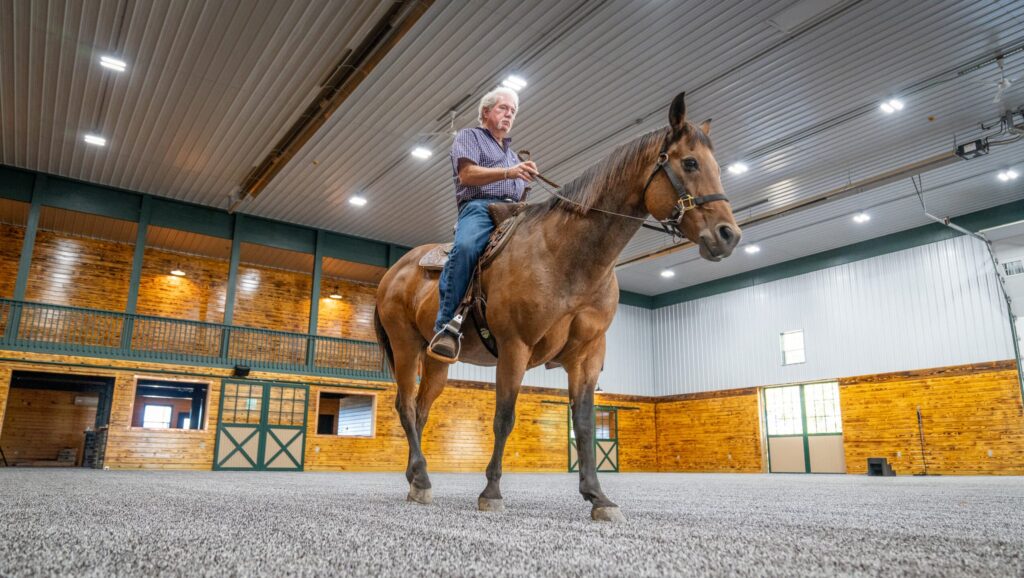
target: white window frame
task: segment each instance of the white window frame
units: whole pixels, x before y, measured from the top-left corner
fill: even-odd
[[[143,412],[142,427],[145,429],[172,429],[174,410],[174,405],[151,403],[146,403],[143,407]],[[167,425],[147,425],[147,423],[157,423],[146,418],[150,408],[166,409],[168,413],[167,421]],[[158,423],[163,423],[162,421]]]
[[[780,332],[780,346],[782,362],[783,366],[802,364],[806,362],[806,348],[805,335],[802,329]],[[801,348],[786,349],[786,337],[792,335],[798,335],[800,336]],[[797,351],[799,359],[790,360],[791,356],[796,357]]]

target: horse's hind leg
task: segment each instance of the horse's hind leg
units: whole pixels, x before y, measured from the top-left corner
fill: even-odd
[[[603,364],[604,354],[604,336],[598,341],[592,342],[578,358],[567,363],[565,367],[569,375],[569,390],[574,430],[578,449],[580,482],[579,489],[585,500],[590,501],[592,505],[591,519],[602,521],[624,521],[624,517],[616,504],[606,497],[601,488],[596,474],[596,456],[594,450],[594,390]]]
[[[416,391],[416,380],[421,357],[423,353],[422,344],[408,344],[404,346],[393,341],[392,345],[394,353],[395,377],[397,388],[395,406],[407,438],[409,453],[406,475],[409,485],[408,500],[424,504],[432,503],[431,484],[427,473],[426,462],[421,450],[419,430],[417,426]]]

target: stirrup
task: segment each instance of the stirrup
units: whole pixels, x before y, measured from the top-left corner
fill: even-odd
[[[453,319],[434,335],[427,347],[426,352],[428,356],[436,360],[449,364],[453,364],[457,362],[460,355],[463,335],[460,330],[463,319],[461,315],[455,315]],[[454,337],[456,342],[456,348],[454,356],[450,358],[441,355],[433,351],[433,347],[440,337],[446,333]]]

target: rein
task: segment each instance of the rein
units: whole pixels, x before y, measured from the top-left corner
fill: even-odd
[[[674,240],[677,236],[676,231],[670,227],[678,224],[687,211],[694,210],[708,203],[720,201],[729,202],[725,194],[715,194],[700,196],[695,196],[689,193],[679,178],[668,165],[668,139],[659,153],[655,169],[651,173],[640,196],[645,196],[648,189],[659,171],[663,171],[675,190],[678,198],[671,215],[666,219],[653,219],[660,227],[653,225],[651,221],[644,217],[639,217],[592,207],[588,210],[595,211],[623,218],[641,221],[643,227],[669,234]],[[582,206],[582,204],[558,193],[562,187],[551,180],[538,173],[534,173],[543,189],[554,197],[573,205]],[[530,161],[532,156],[529,150],[521,150],[518,154],[521,161]]]

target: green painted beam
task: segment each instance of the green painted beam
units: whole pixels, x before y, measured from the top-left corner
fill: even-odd
[[[619,297],[619,303],[625,305],[633,306],[648,309],[653,309],[653,305],[654,297],[631,292],[623,290],[620,290]]]
[[[131,314],[136,313],[136,308],[147,235],[152,212],[152,197],[144,196],[142,200],[132,263],[129,286],[129,293],[125,312]]]
[[[320,291],[322,276],[323,250],[325,235],[323,231],[318,231],[316,237],[316,244],[314,258],[314,266],[310,299],[310,309],[308,333],[315,336],[318,332],[318,326]],[[307,340],[306,361],[307,365],[313,366],[315,362],[316,350],[316,341],[313,337]]]
[[[43,205],[74,211],[130,221],[138,221],[143,195],[79,182],[68,179],[51,177],[50,184],[43,200]]]
[[[25,297],[30,269],[39,222],[42,204],[49,184],[49,178],[45,175],[36,175],[34,182],[28,219],[20,256],[13,298],[14,300],[23,301]]]
[[[392,252],[392,245],[340,234],[330,234],[325,237],[324,256],[382,267],[390,266],[389,257]]]
[[[236,297],[236,293],[238,281],[238,270],[240,258],[240,253],[241,237],[240,232],[244,227],[243,223],[246,218],[241,214],[236,214],[234,218],[232,244],[226,293],[225,308],[224,318],[221,324],[230,325],[233,323],[233,313]],[[224,340],[225,345],[228,340]]]
[[[0,166],[0,198],[4,198],[17,201],[26,202],[31,202],[34,185],[37,174],[35,173],[4,166]]]
[[[317,231],[313,229],[281,222],[246,215],[241,233],[241,241],[258,244],[293,251],[311,254],[315,252]]]
[[[152,202],[153,206],[151,221],[151,225],[191,232],[224,239],[232,239],[234,226],[234,220],[231,214],[220,210],[193,204],[158,198],[153,198]]]
[[[808,273],[945,240],[959,236],[958,232],[938,223],[934,223],[881,237],[724,278],[654,296],[652,300],[655,309]],[[1024,220],[1024,199],[954,218],[953,222],[967,229],[974,231],[1014,222]]]

